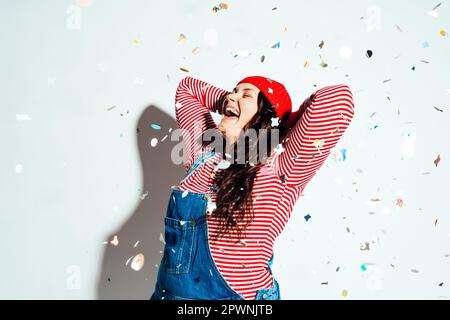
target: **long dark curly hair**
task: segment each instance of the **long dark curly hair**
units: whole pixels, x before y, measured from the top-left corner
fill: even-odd
[[[278,141],[275,141],[276,145],[284,142],[289,130],[286,124],[289,114],[279,120],[277,125],[272,125],[272,118],[278,117],[272,105],[265,95],[260,91],[257,98],[258,111],[246,125],[241,132],[241,136],[231,146],[234,156],[233,161],[224,157],[223,159],[231,162],[230,166],[214,176],[213,183],[216,187],[216,208],[211,212],[212,218],[218,219],[218,232],[214,237],[216,240],[222,238],[226,234],[238,242],[245,237],[247,227],[250,225],[254,218],[252,193],[254,180],[259,169],[266,162],[274,144],[272,140],[273,130],[278,130]],[[250,137],[245,136],[245,132],[250,128],[255,130],[257,137],[256,141]],[[237,162],[238,151],[245,145],[245,164],[240,158]],[[261,154],[258,145],[267,141],[266,154]],[[257,152],[257,161],[253,164],[249,158],[250,154],[255,154]],[[202,140],[203,148],[208,145],[213,141],[206,141]],[[227,139],[223,137],[223,145],[227,145]]]

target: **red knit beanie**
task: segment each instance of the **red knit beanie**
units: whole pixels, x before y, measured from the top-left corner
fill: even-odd
[[[266,96],[273,106],[280,120],[287,114],[290,114],[292,110],[292,104],[291,99],[288,93],[283,84],[276,81],[267,77],[259,76],[250,76],[245,78],[238,82],[238,85],[242,83],[249,83],[254,85],[260,89],[262,93]]]

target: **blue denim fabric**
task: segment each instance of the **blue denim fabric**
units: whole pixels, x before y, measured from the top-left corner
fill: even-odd
[[[165,219],[165,244],[163,257],[159,268],[155,290],[150,299],[155,300],[163,299],[168,300],[244,300],[244,297],[231,288],[221,274],[214,262],[211,253],[207,236],[206,210],[208,197],[204,194],[191,192],[186,193],[181,190],[174,189],[171,194]],[[273,278],[273,283],[271,287],[258,290],[255,300],[280,300],[279,283]],[[272,273],[269,265],[268,270]]]
[[[154,292],[149,300],[244,300],[244,297],[231,288],[218,270],[211,254],[208,237],[206,214],[208,199],[208,194],[182,191],[184,190],[173,189],[169,199],[165,220],[165,244],[163,256],[159,268]],[[258,290],[255,300],[280,300],[279,283],[274,279],[271,287]],[[203,159],[199,159],[190,169],[187,176],[199,167],[199,161]],[[274,258],[272,254],[267,270],[272,274],[270,267]]]

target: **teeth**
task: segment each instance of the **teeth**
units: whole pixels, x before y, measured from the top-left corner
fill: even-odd
[[[240,115],[238,113],[234,112],[234,110],[230,108],[227,108],[227,113],[230,114],[230,113],[238,117]]]

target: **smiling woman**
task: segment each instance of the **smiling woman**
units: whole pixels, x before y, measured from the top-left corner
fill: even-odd
[[[186,175],[172,191],[167,210],[165,235],[166,243],[155,289],[151,299],[168,299],[172,300],[199,299],[239,300],[244,299],[281,299],[278,283],[272,274],[270,266],[273,260],[273,247],[275,240],[281,233],[289,219],[294,206],[307,184],[322,165],[349,125],[354,115],[353,97],[349,87],[343,84],[324,87],[311,94],[301,105],[297,111],[291,112],[291,100],[283,85],[270,78],[255,76],[242,79],[231,92],[218,88],[198,79],[189,76],[181,80],[175,98],[177,123],[182,129],[187,158]],[[259,150],[259,142],[265,137],[259,134],[256,139],[246,139],[246,132],[266,129],[268,136],[277,132],[279,145],[270,151],[267,162],[260,158],[254,163],[249,160],[249,150]],[[231,140],[230,150],[235,151],[230,159],[222,150],[212,150],[211,144],[201,138],[208,129],[219,129],[225,140]],[[239,141],[245,141],[245,163],[235,163]],[[219,112],[223,117],[217,127],[209,112]],[[223,167],[221,163],[229,160],[231,165]]]

